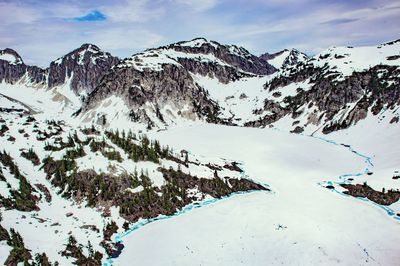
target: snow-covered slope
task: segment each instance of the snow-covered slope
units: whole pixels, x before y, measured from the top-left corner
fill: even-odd
[[[399,72],[400,66],[400,41],[396,41],[376,46],[350,48],[348,47],[331,48],[291,68],[283,69],[267,82],[265,88],[275,97],[266,97],[264,101],[264,107],[253,112],[261,115],[255,118],[254,121],[246,124],[253,126],[272,125],[299,133],[304,131],[310,134],[316,131],[321,131],[325,133],[347,128],[370,116],[385,116],[390,117],[390,123],[396,127],[399,115],[398,109],[400,102],[400,76]],[[296,87],[296,93],[283,98],[279,97],[284,94],[290,87]],[[305,91],[304,87],[309,87]]]
[[[70,265],[74,262],[79,265],[99,265],[118,253],[118,246],[111,237],[116,233],[121,234],[129,228],[129,224],[163,215],[171,215],[186,205],[205,200],[212,200],[237,192],[266,188],[248,180],[236,162],[216,157],[198,157],[184,150],[175,151],[135,131],[106,131],[95,127],[83,128],[63,120],[47,120],[39,114],[25,115],[13,111],[0,113],[0,198],[0,238],[0,244],[4,239],[12,249],[11,256],[7,248],[0,249],[0,262],[31,262],[35,254],[45,253],[48,260],[53,263],[57,261],[61,265]],[[14,235],[13,230],[21,236],[24,242],[10,242]]]
[[[95,46],[87,44],[56,60],[46,70],[25,65],[16,52],[10,49],[0,62],[0,261],[13,265],[25,262],[33,264],[33,257],[43,265],[57,261],[62,265],[128,265],[186,265],[196,263],[210,265],[320,264],[365,265],[396,265],[399,259],[400,185],[398,138],[400,131],[400,41],[393,42],[373,47],[331,48],[311,58],[295,50],[257,57],[240,47],[199,38],[144,51],[124,60],[119,60]]]
[[[5,50],[0,50],[0,60],[6,61],[10,63],[11,64],[15,65],[19,64],[23,64],[22,58],[11,49],[3,49]]]
[[[354,72],[361,72],[372,68],[379,65],[396,66],[400,66],[400,40],[383,44],[376,46],[352,47],[331,47],[314,56],[310,61],[314,67],[323,68],[327,66],[328,67],[327,71],[339,73],[342,79],[350,75]]]
[[[85,120],[101,116],[104,122],[111,121],[116,117],[124,117],[128,120],[144,123],[149,127],[162,127],[177,123],[182,120],[205,120],[210,122],[227,123],[232,123],[219,115],[219,107],[215,102],[213,98],[208,96],[205,90],[195,77],[206,77],[228,85],[243,78],[255,78],[273,73],[275,69],[264,60],[253,55],[243,48],[232,45],[223,45],[213,41],[201,38],[186,42],[180,42],[166,46],[147,50],[141,53],[135,54],[130,58],[123,60],[112,68],[105,76],[101,83],[89,96],[79,115]],[[101,110],[101,106],[108,102],[113,102],[115,95],[127,105],[123,112],[116,112],[106,113]]]
[[[243,161],[247,173],[256,180],[270,184],[274,194],[259,192],[236,196],[206,207],[194,210],[168,220],[158,221],[134,231],[123,238],[124,244],[137,252],[131,253],[124,253],[115,261],[115,265],[123,265],[130,263],[152,265],[186,265],[195,262],[207,265],[289,265],[297,264],[318,265],[396,265],[399,257],[395,243],[399,241],[399,222],[371,202],[367,202],[340,194],[319,185],[323,181],[339,181],[338,175],[348,174],[347,179],[364,170],[368,165],[363,158],[342,145],[337,145],[309,137],[293,135],[275,130],[266,129],[233,128],[224,126],[198,125],[190,127],[182,126],[155,134],[164,142],[173,143],[174,147],[189,147],[192,152],[209,156],[233,156]],[[383,161],[399,154],[376,154],[372,161]],[[392,177],[363,174],[354,178],[367,179],[374,177],[383,181]],[[356,150],[363,152],[367,146],[357,146]],[[390,206],[399,212],[399,204]],[[150,248],[154,256],[147,256]],[[160,238],[154,239],[154,234]]]
[[[307,61],[308,57],[307,55],[295,49],[291,49],[291,50],[286,49],[279,52],[272,54],[265,53],[259,57],[265,60],[276,68],[281,70],[287,68],[293,67],[297,65],[297,64],[304,63]]]

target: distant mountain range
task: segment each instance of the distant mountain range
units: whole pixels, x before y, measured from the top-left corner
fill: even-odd
[[[127,265],[120,260],[147,256],[152,263],[162,264],[166,261],[153,257],[153,246],[159,235],[151,233],[141,245],[152,247],[139,255],[135,246],[121,243],[121,238],[151,222],[182,214],[224,199],[232,205],[203,217],[203,223],[227,234],[232,244],[226,245],[220,233],[216,234],[218,248],[211,255],[209,245],[204,254],[212,260],[217,252],[228,259],[225,264],[243,264],[242,255],[251,257],[248,264],[254,264],[256,256],[261,266],[267,257],[274,263],[286,260],[286,249],[299,242],[289,261],[296,263],[306,258],[296,253],[304,250],[313,260],[306,264],[345,262],[356,253],[353,265],[367,262],[365,254],[377,263],[398,261],[387,253],[396,241],[383,235],[397,236],[390,225],[380,223],[378,212],[367,213],[367,207],[340,199],[340,195],[353,196],[376,205],[388,217],[400,220],[399,164],[400,70],[400,41],[365,47],[332,47],[312,57],[294,49],[256,56],[241,47],[199,38],[147,50],[124,59],[115,57],[92,44],[86,44],[54,61],[46,68],[26,65],[16,51],[6,48],[0,52],[0,263],[7,265]],[[167,243],[189,262],[196,261],[198,249],[190,242],[202,235],[208,245],[213,231],[191,224],[197,233],[190,237],[178,229],[167,242],[163,230],[161,245]],[[230,195],[248,193],[256,191],[273,192],[253,197],[253,201],[227,201]],[[371,223],[384,225],[376,235],[365,234]],[[338,239],[352,239],[344,254],[337,246]],[[172,258],[171,265],[188,265],[175,257],[163,249],[162,254]],[[242,217],[252,205],[253,216],[243,223]],[[270,253],[264,239],[272,241],[269,248],[278,249],[278,253]],[[222,228],[234,220],[241,225],[237,227]],[[256,130],[244,127],[276,128],[282,130]],[[185,236],[184,244],[176,244],[180,234]],[[318,138],[286,134],[290,131]],[[230,260],[230,254],[239,255],[240,260]],[[325,249],[323,239],[333,243]],[[205,123],[230,125],[238,127],[224,127]],[[275,247],[275,238],[284,243]],[[271,235],[256,235],[265,230]],[[221,212],[226,219],[218,220]],[[254,222],[258,227],[247,227]]]
[[[259,127],[276,126],[298,133],[320,131],[327,133],[349,127],[368,116],[379,116],[382,112],[391,117],[390,122],[396,124],[399,120],[400,89],[399,91],[400,41],[365,47],[332,47],[312,57],[294,49],[256,56],[245,49],[234,45],[225,45],[201,38],[146,50],[124,59],[119,59],[91,44],[86,44],[52,62],[47,69],[26,65],[16,51],[8,48],[0,51],[0,79],[3,83],[52,91],[64,97],[52,97],[67,104],[73,102],[73,114],[83,121],[105,125],[112,124],[114,119],[143,124],[148,128],[160,128],[187,120],[203,120],[214,123]],[[108,108],[108,106],[119,106],[119,108]]]

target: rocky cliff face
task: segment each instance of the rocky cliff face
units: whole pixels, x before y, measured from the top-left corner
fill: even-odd
[[[71,88],[75,94],[79,95],[83,91],[86,93],[90,93],[100,82],[105,73],[120,60],[108,53],[102,51],[96,46],[92,44],[84,44],[79,48],[56,60],[50,63],[48,85],[51,88],[55,86],[65,84],[70,79]]]
[[[24,75],[27,79],[27,81],[33,84],[44,84],[46,80],[46,70],[40,68],[35,66],[29,66],[25,65],[22,59],[18,53],[10,48],[5,49],[0,51],[0,81],[5,81],[3,82],[14,84],[20,80]]]
[[[102,101],[112,96],[116,96],[124,100],[125,104],[130,110],[129,119],[135,122],[140,122],[145,123],[151,128],[155,122],[166,122],[165,117],[176,119],[182,118],[189,119],[207,118],[211,122],[215,122],[218,106],[212,101],[208,99],[205,91],[200,87],[196,85],[188,71],[181,67],[173,64],[164,65],[162,71],[157,71],[147,68],[141,71],[131,67],[124,66],[122,62],[106,74],[100,84],[89,96],[82,109],[82,114],[96,107]]]
[[[251,54],[246,49],[233,46],[227,46],[201,38],[148,50],[142,53],[136,54],[130,58],[122,61],[111,69],[106,75],[98,87],[90,94],[81,111],[84,113],[96,107],[105,99],[112,96],[117,96],[123,99],[127,106],[131,109],[130,114],[131,119],[148,123],[151,127],[156,121],[164,123],[168,120],[172,121],[180,118],[191,119],[205,119],[210,122],[230,123],[218,117],[219,106],[207,96],[207,92],[193,80],[192,74],[197,74],[217,79],[224,84],[241,78],[274,73],[275,69],[265,61]],[[152,117],[151,113],[156,115]]]
[[[263,54],[259,57],[260,59],[264,60],[276,68],[281,70],[297,66],[298,64],[303,63],[307,61],[308,57],[307,55],[295,49],[291,49],[291,50],[286,49],[272,54],[267,53]]]
[[[277,70],[272,66],[264,59],[251,54],[245,48],[234,45],[223,45],[217,42],[213,41],[209,41],[203,38],[199,38],[188,42],[181,42],[167,46],[168,49],[172,49],[176,51],[185,53],[190,54],[197,54],[212,55],[219,59],[231,67],[235,68],[242,72],[246,72],[258,75],[266,75],[274,73]]]
[[[292,122],[292,131],[301,132],[308,127],[313,127],[316,131],[319,127],[326,134],[330,132],[347,128],[370,115],[378,115],[387,110],[387,115],[393,116],[393,123],[397,121],[398,117],[397,109],[400,104],[400,61],[395,62],[394,55],[399,46],[396,42],[375,47],[361,47],[361,51],[354,48],[331,48],[310,59],[305,63],[296,64],[296,68],[284,70],[265,85],[265,90],[281,94],[287,92],[288,88],[298,87],[295,93],[287,94],[282,101],[277,101],[273,98],[264,99],[264,109],[254,110],[254,115],[259,115],[257,120],[248,122],[245,126],[265,126],[273,124],[284,118]],[[307,90],[299,88],[304,83],[308,84]],[[370,58],[360,59],[360,54]]]
[[[320,130],[326,133],[346,128],[371,115],[378,115],[389,109],[392,123],[398,123],[400,115],[396,108],[399,104],[399,90],[400,42],[396,41],[377,46],[353,48],[349,47],[332,47],[311,58],[295,49],[282,51],[274,54],[265,54],[258,57],[249,53],[246,49],[232,45],[225,45],[202,38],[198,38],[190,41],[181,42],[144,51],[124,60],[119,60],[91,44],[86,44],[51,63],[49,68],[45,69],[26,65],[18,54],[10,49],[0,50],[0,80],[9,83],[24,82],[34,86],[38,84],[50,89],[67,84],[75,95],[87,95],[86,99],[78,113],[93,122],[93,116],[98,123],[106,125],[108,120],[121,115],[131,121],[144,123],[150,127],[179,123],[179,119],[190,120],[199,119],[214,123],[239,124],[246,126],[258,126],[291,125],[289,129],[295,132]],[[74,106],[80,106],[79,98]]]
[[[69,83],[71,89],[77,95],[84,91],[86,94],[91,92],[100,82],[106,71],[107,71],[120,60],[108,53],[101,51],[97,46],[90,44],[84,44],[79,48],[52,62],[48,68],[44,69],[34,66],[25,65],[22,59],[17,52],[9,48],[0,51],[0,80],[13,84],[20,81],[28,85],[35,85],[39,84],[49,88],[51,88]]]

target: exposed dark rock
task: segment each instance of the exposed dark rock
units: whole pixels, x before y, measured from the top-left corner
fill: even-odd
[[[244,171],[238,166],[240,165],[236,162],[231,162],[233,163],[224,165],[224,168],[228,169],[232,171],[236,171],[241,173]]]
[[[35,84],[45,84],[47,71],[38,67],[34,66],[29,66],[25,65],[22,59],[17,52],[9,48],[5,49],[0,51],[0,55],[5,54],[15,58],[15,61],[12,62],[0,59],[0,81],[4,81],[8,83],[14,84],[25,76],[29,80],[26,80]]]
[[[188,42],[181,42],[167,46],[167,48],[182,52],[193,54],[212,54],[217,58],[241,71],[260,75],[271,74],[276,71],[274,67],[270,65],[267,61],[262,58],[255,56],[250,53],[244,48],[233,45],[223,45],[217,42],[213,41],[208,41],[203,38],[198,38],[191,41],[199,41],[203,43],[199,46],[191,46],[183,45]]]
[[[365,184],[355,184],[357,185],[349,184],[342,184],[341,186],[347,189],[348,190],[343,193],[350,195],[354,197],[360,197],[367,198],[372,201],[379,204],[387,206],[392,204],[396,202],[400,199],[400,191],[388,190],[390,191],[385,192],[385,189],[381,192],[375,190]]]
[[[82,109],[85,112],[94,107],[101,101],[112,95],[121,97],[132,110],[132,117],[135,121],[139,121],[148,124],[151,122],[144,109],[145,105],[151,103],[151,105],[160,109],[167,105],[170,105],[172,100],[175,106],[180,108],[189,107],[188,113],[182,113],[182,116],[188,118],[193,114],[195,118],[206,118],[212,122],[217,121],[218,108],[217,104],[208,98],[206,91],[202,88],[196,85],[188,71],[181,67],[171,64],[163,66],[163,71],[155,71],[148,69],[141,71],[135,69],[131,67],[115,67],[105,75],[99,86],[90,94]],[[152,111],[156,114],[156,108]]]
[[[261,55],[260,54],[260,58],[266,61],[272,60],[273,59],[283,54],[283,53],[289,51],[286,49],[283,50],[272,54],[268,53],[265,53]]]
[[[300,126],[296,126],[295,129],[294,129],[290,132],[298,134],[303,132],[304,130],[304,128]]]
[[[393,56],[389,56],[385,59],[390,60],[395,60],[400,59],[400,55],[395,55]]]
[[[208,163],[206,164],[205,165],[205,166],[214,171],[221,171],[222,169],[222,167],[218,165]]]
[[[38,156],[33,150],[34,149],[30,149],[27,151],[23,151],[21,152],[21,156],[27,159],[28,160],[29,160],[36,166],[40,164],[40,160]]]
[[[316,68],[308,66],[302,66],[295,72],[289,76],[279,76],[266,84],[266,89],[271,91],[294,82],[304,81],[309,78],[313,84],[310,90],[306,91],[300,91],[296,96],[289,96],[284,99],[284,107],[274,101],[266,99],[263,110],[271,112],[258,120],[247,122],[245,126],[263,126],[268,125],[277,121],[288,114],[295,118],[299,115],[298,110],[307,105],[311,102],[318,107],[319,113],[313,114],[315,117],[313,123],[322,124],[323,126],[322,132],[326,134],[338,130],[345,129],[365,118],[369,109],[376,115],[385,107],[389,109],[400,103],[400,91],[397,89],[400,84],[400,70],[394,66],[379,65],[362,72],[355,72],[351,75],[339,81],[335,79],[335,73],[326,73],[325,69]],[[355,105],[346,112],[343,112],[351,102]]]
[[[277,91],[273,93],[272,96],[275,97],[279,97],[283,94],[281,92]]]
[[[52,198],[51,194],[47,187],[45,185],[41,184],[37,184],[35,185],[38,189],[38,190],[42,192],[45,196],[46,203],[47,202],[51,202]]]
[[[240,94],[239,99],[245,99],[249,97],[244,93],[241,93],[243,94]]]
[[[106,72],[119,61],[119,59],[106,52],[101,51],[98,47],[92,44],[84,44],[79,48],[50,63],[49,71],[48,86],[51,88],[55,86],[64,84],[68,78],[72,78],[71,85],[72,90],[77,94],[83,91],[89,93],[93,91],[95,87],[99,84]]]
[[[89,230],[99,233],[100,231],[97,227],[96,225],[88,224],[84,224],[86,225],[82,225],[80,228]]]
[[[289,52],[285,59],[283,61],[282,65],[282,69],[288,68],[296,65],[308,59],[307,55],[295,49],[291,49],[290,51],[286,49],[272,54],[266,53],[261,55],[260,58],[268,62],[269,61],[279,56],[282,56],[283,53],[285,53]]]
[[[399,122],[399,118],[400,117],[396,116],[394,117],[390,120],[390,124],[397,123]]]

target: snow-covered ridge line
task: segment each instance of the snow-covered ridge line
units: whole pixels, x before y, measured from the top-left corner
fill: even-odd
[[[314,66],[323,68],[327,64],[332,71],[342,74],[344,76],[349,76],[355,71],[359,72],[381,64],[392,66],[400,66],[400,40],[395,41],[375,46],[343,47],[331,47],[314,56],[310,61]]]

